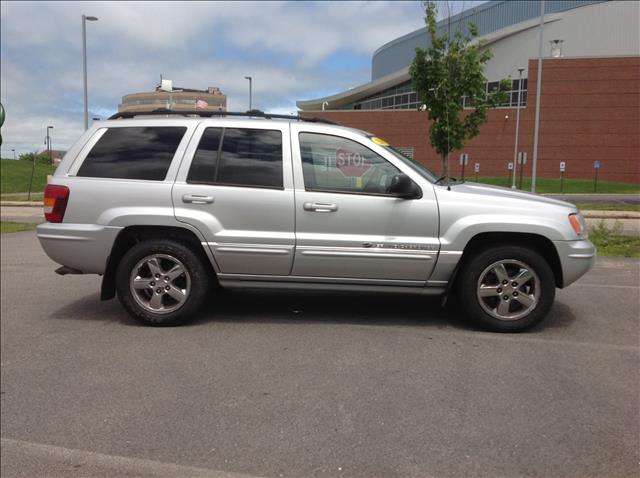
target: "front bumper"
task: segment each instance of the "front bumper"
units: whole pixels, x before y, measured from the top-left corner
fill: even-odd
[[[37,236],[43,249],[52,260],[64,266],[86,273],[104,274],[106,262],[118,234],[123,228],[107,226],[84,224],[44,223],[37,226]]]
[[[595,264],[596,252],[595,246],[587,239],[575,241],[554,241],[555,246],[561,263],[563,276],[563,288],[574,282],[587,272]]]

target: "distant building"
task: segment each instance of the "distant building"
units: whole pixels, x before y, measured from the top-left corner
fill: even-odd
[[[162,85],[156,87],[155,91],[135,93],[129,94],[122,97],[122,103],[118,105],[118,112],[128,112],[147,111],[157,109],[171,109],[177,111],[191,111],[195,110],[210,111],[226,111],[227,98],[218,87],[209,87],[205,90],[201,90],[176,87],[174,88],[169,80],[164,80]]]

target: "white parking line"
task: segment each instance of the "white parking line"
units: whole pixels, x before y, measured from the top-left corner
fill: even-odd
[[[83,470],[77,470],[78,476],[134,476],[177,477],[242,478],[259,478],[255,476],[165,463],[151,460],[109,455],[93,452],[66,448],[6,438],[1,438],[0,445],[2,452],[2,461],[3,475],[11,473],[11,469],[20,472],[20,458],[36,458],[43,466],[43,473],[50,477],[49,472],[45,472],[47,465],[55,464],[68,467],[70,472],[81,466]]]

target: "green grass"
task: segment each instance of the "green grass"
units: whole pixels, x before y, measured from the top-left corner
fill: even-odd
[[[27,192],[29,189],[29,184],[32,168],[32,163],[27,161],[16,161],[4,159],[0,161],[0,194]],[[53,174],[54,166],[48,165],[36,164],[33,181],[32,191],[39,192],[43,191],[47,181],[47,175]]]
[[[598,180],[597,193],[620,194],[640,194],[640,184],[636,184]],[[594,193],[594,183],[593,179],[565,179],[563,183],[563,193]],[[536,182],[536,193],[560,193],[560,179],[550,178],[538,178]],[[477,182],[510,188],[511,184],[508,177],[487,177],[479,176]],[[523,178],[523,190],[527,191],[531,191],[531,183],[530,178]],[[475,175],[466,175],[464,180],[475,181]],[[519,180],[515,183],[519,185]]]
[[[589,231],[589,238],[595,245],[600,256],[618,256],[640,258],[640,236],[630,235],[622,235],[622,225],[617,221],[613,227],[607,227],[602,219],[597,225],[591,227]]]
[[[36,228],[37,224],[27,223],[20,223],[14,222],[2,221],[0,224],[0,233],[4,234],[5,233],[9,233],[32,230]]]
[[[575,203],[579,210],[594,210],[617,211],[621,211],[640,212],[640,205],[632,205],[609,203]]]

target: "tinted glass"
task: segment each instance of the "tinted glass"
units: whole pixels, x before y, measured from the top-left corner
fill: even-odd
[[[387,190],[394,175],[399,174],[399,170],[385,159],[359,143],[348,139],[335,136],[312,133],[300,133],[299,137],[305,187],[308,190],[341,192],[367,194],[387,194]]]
[[[283,188],[282,145],[282,131],[271,130],[240,128],[225,128],[223,138],[223,143],[215,183],[220,184],[260,187]]]
[[[215,183],[215,173],[218,157],[219,148],[222,132],[222,128],[206,128],[203,134],[191,164],[187,179],[188,183]]]
[[[107,130],[92,149],[79,169],[77,175],[85,177],[154,180],[159,181],[164,180],[176,150],[186,130],[186,127],[124,127],[122,128],[112,128]]]

